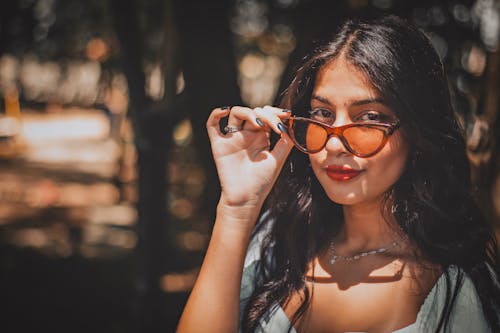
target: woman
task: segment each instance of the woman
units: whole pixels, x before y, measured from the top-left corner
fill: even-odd
[[[439,58],[426,37],[415,28],[393,16],[371,22],[347,21],[331,42],[316,51],[305,61],[284,96],[281,108],[268,107],[252,109],[241,107],[215,109],[206,123],[222,187],[214,229],[204,262],[179,324],[178,332],[399,332],[486,332],[499,330],[500,289],[498,281],[499,269],[496,243],[492,232],[473,201],[464,140],[451,106],[445,75]],[[271,149],[270,130],[282,136]],[[256,225],[265,200],[276,181],[264,213]],[[227,116],[229,125],[221,132],[218,121]]]

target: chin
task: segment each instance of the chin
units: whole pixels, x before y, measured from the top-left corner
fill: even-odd
[[[330,200],[338,204],[343,205],[354,205],[362,202],[367,200],[367,198],[358,194],[354,193],[328,193],[329,192],[326,193]]]
[[[336,190],[332,189],[324,191],[330,200],[338,204],[348,206],[371,203],[380,203],[381,198],[384,196],[384,192],[368,193],[361,191],[352,190],[348,191],[341,191],[337,188]]]

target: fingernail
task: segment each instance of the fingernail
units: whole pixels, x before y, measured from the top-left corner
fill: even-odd
[[[222,110],[226,110],[230,108],[230,106],[223,106],[219,108]]]
[[[264,124],[260,118],[256,118],[256,122],[259,126],[263,127],[264,125]]]
[[[291,113],[291,110],[287,109],[283,109],[282,112]]]
[[[280,131],[284,133],[288,134],[288,130],[287,129],[282,123],[278,123],[277,126]]]

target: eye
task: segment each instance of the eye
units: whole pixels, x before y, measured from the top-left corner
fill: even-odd
[[[358,121],[378,122],[386,122],[390,121],[390,116],[381,113],[376,111],[369,111],[362,114],[355,119]]]
[[[335,119],[335,114],[331,111],[327,109],[316,108],[309,112],[310,114],[310,118],[322,122],[329,124],[330,124],[334,123]]]

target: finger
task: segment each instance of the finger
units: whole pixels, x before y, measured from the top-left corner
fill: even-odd
[[[287,129],[282,120],[289,118],[290,114],[287,112],[283,112],[283,109],[278,108],[269,106],[266,106],[262,108],[258,108],[254,109],[258,117],[264,124],[268,126],[279,135],[283,133],[288,133]]]
[[[242,128],[242,125],[245,119],[245,115],[250,112],[251,112],[251,109],[246,107],[238,106],[233,106],[230,113],[229,114],[228,122],[228,126],[232,126],[237,128],[240,129]]]
[[[282,111],[280,112],[278,112],[277,115],[280,119],[289,119],[292,115],[292,114],[291,110],[287,109],[278,109]]]
[[[223,135],[224,134],[220,131],[220,127],[219,125],[220,121],[222,118],[227,116],[230,112],[230,108],[215,108],[211,113],[207,121],[206,125],[209,136]]]
[[[264,132],[263,130],[261,135],[255,135],[255,131],[252,131],[246,130],[241,132],[242,137],[246,140],[250,140],[252,142],[252,146],[256,147],[260,147],[263,148],[259,150],[269,150],[271,142],[270,141],[270,134],[269,130],[265,131]]]
[[[267,111],[275,113],[278,117],[283,118],[287,118],[291,116],[291,110],[284,108],[275,107],[267,105],[262,108],[265,111]]]
[[[238,128],[244,129],[249,130],[258,130],[263,128],[257,119],[255,110],[245,107],[236,106],[231,109],[231,111],[228,122],[228,126],[235,126]]]

